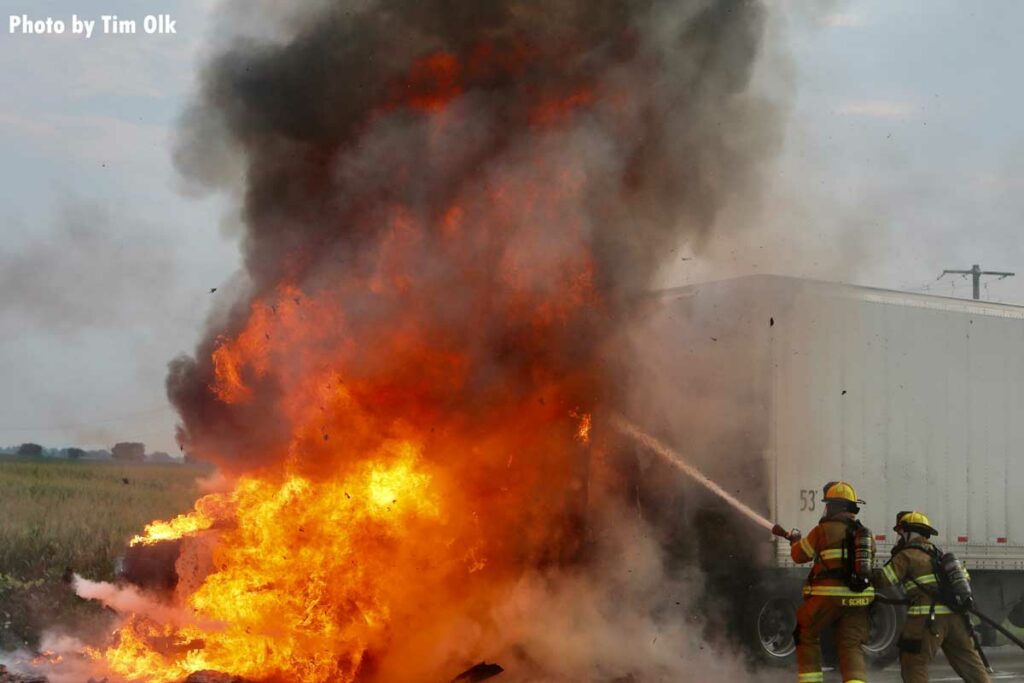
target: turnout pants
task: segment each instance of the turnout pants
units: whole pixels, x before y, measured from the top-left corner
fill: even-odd
[[[834,628],[840,669],[844,683],[866,683],[864,656],[860,646],[868,639],[869,625],[868,606],[843,606],[844,599],[839,597],[807,596],[797,612],[796,651],[799,683],[817,683],[823,681],[820,633],[831,624]]]
[[[903,682],[908,683],[927,683],[929,679],[928,668],[940,647],[954,671],[967,683],[989,683],[990,679],[985,669],[962,616],[954,614],[936,615],[933,628],[929,630],[927,616],[911,616],[907,618],[900,642],[900,660]]]

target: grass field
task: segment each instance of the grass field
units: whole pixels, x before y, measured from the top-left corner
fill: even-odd
[[[43,627],[85,618],[97,608],[76,599],[60,578],[68,568],[90,579],[108,580],[114,577],[116,560],[129,538],[153,519],[170,517],[190,509],[198,494],[194,480],[207,472],[202,467],[167,464],[128,464],[0,457],[0,648],[34,643]]]

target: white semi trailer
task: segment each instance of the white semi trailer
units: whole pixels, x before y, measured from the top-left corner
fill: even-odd
[[[970,570],[979,607],[995,618],[1024,627],[1024,307],[771,276],[753,276],[666,291],[645,312],[635,339],[640,358],[632,414],[758,511],[788,528],[811,529],[823,513],[822,485],[837,478],[852,482],[865,502],[860,518],[876,535],[879,563],[889,557],[897,511],[923,510],[940,532],[937,544],[956,553]],[[747,568],[745,620],[756,648],[767,658],[786,659],[793,651],[794,612],[807,569],[791,563],[788,544],[749,527],[750,545],[735,551],[737,563]],[[901,617],[896,609],[877,607],[869,654],[883,660],[893,654]],[[718,518],[722,527],[743,526],[744,520],[727,514]],[[715,507],[715,501],[686,484],[704,506]]]

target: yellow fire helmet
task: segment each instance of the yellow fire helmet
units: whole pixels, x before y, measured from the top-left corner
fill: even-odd
[[[840,481],[831,483],[827,489],[823,498],[824,502],[846,502],[863,505],[866,501],[859,499],[853,486],[846,482]]]
[[[899,518],[893,531],[899,531],[905,529],[918,532],[929,536],[938,534],[938,532],[931,524],[927,516],[920,512],[913,511],[903,513]]]

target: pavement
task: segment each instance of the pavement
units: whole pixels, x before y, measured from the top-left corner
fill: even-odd
[[[985,649],[995,673],[990,675],[993,681],[1024,681],[1024,651],[1012,646],[1004,646]],[[933,664],[930,674],[930,683],[941,683],[961,680],[940,655]],[[792,683],[796,680],[795,665],[793,669],[764,670],[758,676],[757,680],[767,683]],[[869,671],[868,679],[869,683],[897,683],[901,681],[898,663],[879,671]],[[838,672],[826,669],[825,676],[826,683],[840,682],[841,678]]]

